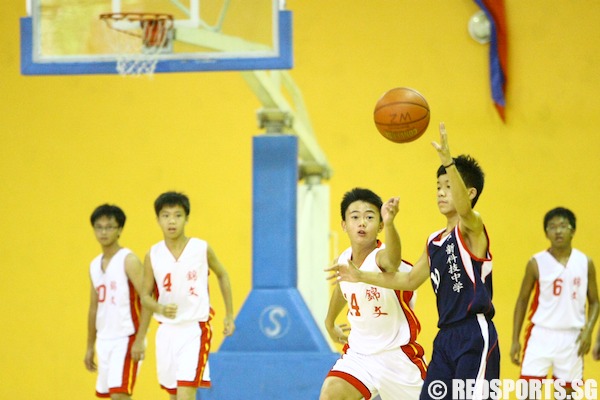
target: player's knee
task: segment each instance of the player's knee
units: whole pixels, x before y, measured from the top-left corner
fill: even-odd
[[[113,393],[110,395],[110,399],[113,400],[131,400],[131,396],[127,394],[123,393]]]
[[[319,400],[332,400],[341,398],[337,394],[330,390],[324,389],[323,388],[320,394]]]
[[[178,386],[176,399],[179,400],[195,400],[197,392],[196,388],[192,387],[186,387]]]
[[[351,400],[363,398],[359,394],[357,390],[355,389],[345,381],[341,379],[329,377],[325,381],[322,387],[320,395],[319,400]]]
[[[332,389],[331,381],[328,377],[324,382],[322,386],[319,398],[319,400],[330,400],[336,398],[336,395],[335,390]]]
[[[357,399],[362,398],[362,396],[358,397],[349,396],[345,394],[333,392],[331,391],[322,391],[320,395],[319,400],[353,400]]]

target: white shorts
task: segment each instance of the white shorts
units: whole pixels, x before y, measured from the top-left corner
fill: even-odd
[[[418,360],[412,359],[401,349],[388,351],[372,355],[361,355],[348,348],[347,352],[338,360],[327,376],[334,376],[345,380],[356,388],[368,400],[379,394],[382,400],[419,399],[426,367],[423,359],[419,355]]]
[[[551,329],[534,325],[524,347],[524,354],[521,369],[521,378],[532,379],[545,379],[551,369],[554,379],[562,379],[569,383],[576,379],[583,379],[583,358],[577,355],[579,344],[577,340],[580,330],[576,329],[565,330]]]
[[[99,397],[108,397],[113,393],[125,393],[131,395],[132,393],[140,363],[132,361],[131,354],[131,348],[135,339],[135,335],[128,337],[113,339],[97,339],[96,346],[98,362],[98,374],[96,386],[96,395]]]
[[[156,359],[159,384],[171,394],[176,394],[178,386],[199,387],[210,387],[210,378],[208,360],[212,333],[208,322],[196,322],[172,325],[165,323],[159,325],[156,335]]]

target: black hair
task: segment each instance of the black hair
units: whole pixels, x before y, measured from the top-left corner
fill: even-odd
[[[91,215],[90,220],[92,226],[95,224],[96,220],[101,217],[105,216],[109,218],[114,217],[119,227],[124,227],[126,220],[126,216],[122,209],[116,205],[104,204],[99,206],[95,209]]]
[[[477,191],[476,196],[472,199],[471,206],[474,207],[483,190],[484,185],[485,175],[479,164],[475,159],[468,155],[461,155],[452,159],[457,169],[467,188],[475,188]],[[437,173],[437,178],[447,173],[445,168],[443,165],[438,168]]]
[[[345,220],[345,214],[350,204],[356,201],[363,201],[369,203],[373,205],[380,211],[383,203],[380,197],[372,191],[368,189],[360,188],[353,188],[353,189],[345,193],[341,203],[341,214],[342,220]]]
[[[562,217],[566,218],[569,222],[572,229],[575,230],[576,228],[576,217],[574,213],[570,210],[566,208],[562,207],[557,207],[545,213],[544,220],[544,232],[547,228],[548,222],[555,217]]]
[[[190,213],[190,203],[189,199],[185,194],[178,192],[173,191],[169,191],[162,194],[155,200],[154,205],[155,212],[157,217],[164,206],[181,206],[184,210],[187,217]]]

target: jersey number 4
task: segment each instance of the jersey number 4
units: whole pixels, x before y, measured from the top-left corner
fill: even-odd
[[[353,315],[358,317],[361,316],[360,309],[360,308],[357,301],[356,294],[354,293],[351,294],[350,307],[353,311]]]
[[[171,280],[171,273],[167,273],[164,278],[163,281],[163,288],[166,290],[164,291],[170,292],[171,290],[172,285]]]

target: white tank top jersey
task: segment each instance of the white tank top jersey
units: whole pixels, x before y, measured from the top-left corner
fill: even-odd
[[[125,259],[132,251],[128,249],[122,248],[110,259],[105,271],[102,271],[102,254],[98,255],[90,264],[90,273],[92,284],[96,291],[98,298],[98,305],[96,319],[97,339],[111,339],[127,337],[137,332],[141,307],[139,298],[125,271]]]
[[[177,324],[191,322],[205,322],[209,320],[210,310],[208,286],[208,276],[209,272],[207,256],[208,245],[206,241],[196,238],[190,238],[179,258],[175,259],[173,255],[167,247],[164,241],[155,244],[150,251],[150,258],[158,291],[158,302],[164,305],[173,303],[178,305],[176,319],[170,319],[158,314],[154,314],[157,321],[167,324]]]
[[[358,353],[367,355],[374,354],[393,349],[398,349],[402,346],[415,341],[420,330],[420,324],[412,308],[416,297],[414,292],[389,289],[363,283],[340,282],[340,288],[348,305],[348,320],[352,326],[348,339],[348,346]],[[382,272],[376,262],[376,253],[385,248],[383,244],[371,252],[360,267],[362,271]],[[338,258],[338,263],[347,264],[352,255],[351,248],[344,251]],[[413,266],[403,261],[399,267],[399,271],[409,271]]]
[[[577,249],[573,249],[566,266],[562,265],[546,250],[533,255],[538,265],[539,277],[535,286],[535,290],[530,309],[530,319],[533,324],[552,329],[581,329],[585,324],[588,281],[588,259],[586,255]]]

